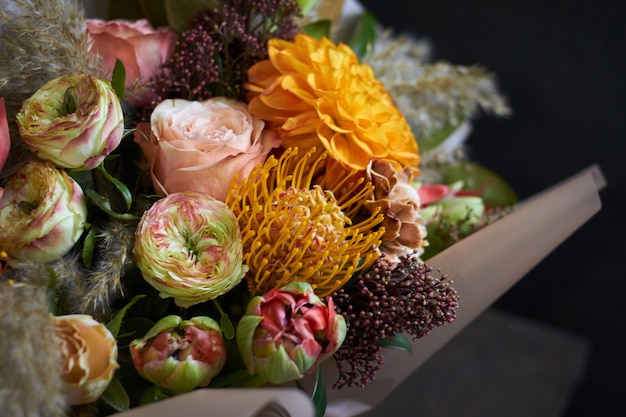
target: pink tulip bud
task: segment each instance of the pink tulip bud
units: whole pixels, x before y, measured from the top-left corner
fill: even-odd
[[[278,384],[302,378],[304,373],[316,369],[317,365],[330,356],[341,346],[346,334],[346,325],[343,316],[336,315],[332,299],[328,297],[328,306],[316,295],[308,282],[295,282],[278,289],[273,290],[263,296],[257,296],[249,303],[246,314],[240,321],[237,327],[237,343],[246,367],[251,374],[257,374],[270,382]]]
[[[219,325],[212,318],[201,316],[195,317],[189,320],[182,320],[179,316],[171,315],[160,319],[143,338],[134,340],[130,345],[130,349],[134,365],[136,369],[142,377],[159,386],[175,393],[183,393],[198,387],[202,387],[208,385],[212,378],[220,372],[226,362],[226,348]]]

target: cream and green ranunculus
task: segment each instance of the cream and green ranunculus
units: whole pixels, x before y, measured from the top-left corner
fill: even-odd
[[[18,266],[20,260],[47,262],[57,260],[69,252],[80,238],[84,230],[87,217],[87,210],[82,189],[65,171],[58,169],[48,162],[30,161],[10,177],[0,198],[0,248],[8,253],[14,266]]]
[[[80,170],[94,169],[118,146],[123,136],[124,120],[121,105],[110,83],[86,74],[75,74],[57,78],[48,82],[24,102],[17,118],[20,134],[25,144],[38,158],[52,162],[59,167]]]
[[[172,193],[155,203],[144,214],[137,229],[134,250],[136,262],[145,280],[159,292],[162,298],[173,297],[177,306],[186,307],[213,299],[228,292],[240,282],[248,269],[243,263],[243,249],[238,222],[232,211],[224,203],[205,194],[194,192]]]

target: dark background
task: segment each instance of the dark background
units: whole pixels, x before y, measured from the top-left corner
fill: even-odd
[[[494,307],[571,332],[588,340],[591,348],[587,365],[563,417],[607,415],[622,415],[626,372],[625,312],[626,276],[620,262],[626,255],[623,201],[626,189],[622,169],[626,164],[624,117],[626,113],[626,69],[624,16],[618,1],[458,0],[419,1],[397,0],[360,0],[385,25],[430,40],[434,50],[434,58],[461,65],[480,65],[495,73],[500,87],[514,111],[509,120],[481,117],[475,121],[469,145],[471,159],[492,169],[505,178],[522,198],[529,197],[595,163],[600,164],[609,186],[601,192],[603,209],[501,298]]]

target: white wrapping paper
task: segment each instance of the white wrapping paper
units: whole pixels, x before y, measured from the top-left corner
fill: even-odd
[[[514,212],[449,248],[430,260],[428,264],[449,274],[461,298],[456,321],[448,326],[434,329],[429,335],[412,343],[413,353],[389,349],[384,352],[385,364],[377,374],[376,379],[364,388],[329,389],[337,379],[336,365],[332,359],[322,364],[328,398],[327,417],[345,417],[356,416],[370,410],[381,401],[433,354],[457,334],[601,208],[599,192],[606,184],[599,166],[592,166],[567,180],[522,202]],[[313,417],[314,411],[308,397],[292,388],[250,389],[203,389],[119,414],[115,417],[181,417],[220,416],[257,417],[282,416]],[[307,377],[303,384],[310,388],[315,378]]]

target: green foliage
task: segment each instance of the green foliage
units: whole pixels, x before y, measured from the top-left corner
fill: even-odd
[[[181,34],[185,31],[190,28],[190,23],[198,12],[204,10],[213,9],[221,6],[223,2],[219,0],[165,0],[164,5],[165,14],[166,14],[169,27],[176,33]]]
[[[88,231],[83,243],[82,254],[83,265],[88,269],[92,267],[93,254],[95,250],[95,242],[97,233],[96,232],[96,228],[92,226],[88,227]]]
[[[133,197],[130,191],[126,185],[108,173],[106,169],[104,164],[100,164],[96,169],[102,174],[104,178],[114,185],[122,197],[125,204],[125,209],[129,211],[133,200]],[[113,155],[108,159],[113,159],[120,155]]]
[[[368,57],[372,54],[377,35],[377,27],[378,23],[374,15],[370,12],[365,12],[360,19],[355,32],[349,44],[352,49],[361,61],[367,60]]]
[[[324,37],[330,37],[331,26],[332,22],[327,19],[323,19],[307,24],[302,27],[302,32],[313,37],[314,38],[320,40]]]
[[[318,366],[316,372],[316,378],[314,388],[312,395],[312,401],[314,405],[316,413],[316,417],[323,417],[326,411],[327,403],[327,398],[325,385],[321,366]]]
[[[120,309],[111,321],[106,326],[113,336],[117,338],[124,319],[124,317],[129,308],[139,300],[147,296],[143,294],[135,295],[122,309]]]
[[[117,58],[115,64],[112,75],[111,84],[119,100],[123,100],[125,92],[126,70],[121,60]]]
[[[444,182],[448,184],[458,181],[463,181],[463,190],[473,190],[478,191],[483,199],[486,206],[491,207],[508,207],[518,203],[518,198],[515,192],[505,180],[497,174],[489,169],[473,162],[465,161],[444,168],[442,174]]]
[[[394,338],[389,340],[390,339],[386,339],[379,341],[378,345],[384,348],[388,348],[395,349],[407,352],[412,354],[412,347],[410,342],[408,338],[404,334],[400,333],[396,333]]]
[[[130,405],[130,400],[128,395],[126,391],[118,378],[114,377],[111,381],[102,395],[101,399],[114,409],[118,411],[125,411],[129,409]]]

